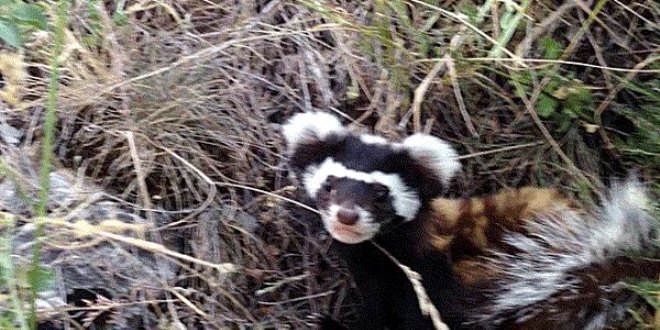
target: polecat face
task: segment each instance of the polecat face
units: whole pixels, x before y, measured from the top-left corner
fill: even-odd
[[[323,174],[324,165],[316,173],[316,179],[320,179],[319,176],[326,176],[316,194],[316,203],[325,227],[332,237],[343,243],[352,244],[360,243],[372,238],[378,233],[383,231],[384,226],[393,225],[414,217],[419,207],[419,200],[414,192],[408,192],[408,201],[401,201],[402,194],[397,196],[396,192],[406,193],[400,190],[401,184],[396,176],[391,176],[356,172],[351,175],[347,169],[342,177],[340,173],[326,175]],[[408,203],[404,209],[397,209],[396,205],[401,205],[401,203]]]
[[[391,142],[381,137],[367,134],[352,134],[333,116],[323,113],[302,113],[294,116],[283,127],[283,132],[288,144],[290,156],[290,163],[300,177],[309,196],[315,199],[325,227],[334,239],[347,244],[356,244],[368,240],[401,222],[414,220],[424,204],[437,195],[460,167],[456,153],[446,142],[431,136],[420,134],[413,135],[400,142]]]
[[[329,176],[323,184],[317,195],[317,206],[320,212],[325,227],[332,237],[343,243],[354,244],[371,239],[380,231],[383,224],[396,218],[392,204],[392,200],[387,186],[377,182],[369,183],[344,177]]]

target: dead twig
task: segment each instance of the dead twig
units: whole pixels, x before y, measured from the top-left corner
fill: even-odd
[[[436,330],[449,330],[449,328],[443,321],[437,309],[433,304],[425,290],[421,282],[421,277],[419,274],[400,262],[386,250],[376,243],[372,241],[372,244],[376,247],[398,266],[405,274],[411,283],[418,299],[419,306],[423,314],[430,317]]]

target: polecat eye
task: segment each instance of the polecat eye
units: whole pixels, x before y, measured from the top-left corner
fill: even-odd
[[[389,189],[385,186],[381,185],[377,185],[374,187],[375,195],[375,201],[379,203],[383,203],[387,201],[389,196]]]
[[[337,179],[333,176],[328,176],[328,177],[323,183],[321,187],[322,190],[329,193],[330,192],[331,192],[333,188],[333,184],[336,180]]]

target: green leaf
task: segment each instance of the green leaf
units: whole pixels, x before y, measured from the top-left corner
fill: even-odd
[[[4,20],[0,20],[0,39],[10,46],[15,47],[20,47],[23,42],[20,32],[20,30],[17,25],[11,22]]]
[[[537,112],[540,117],[544,118],[548,118],[554,114],[559,104],[555,99],[545,93],[541,93],[537,105]]]
[[[555,72],[544,72],[543,75],[545,76],[550,75],[550,78],[548,82],[544,88],[543,91],[551,95],[555,91],[562,86],[566,84],[566,83],[565,79]]]
[[[643,281],[632,286],[632,289],[644,297],[647,302],[655,309],[660,309],[660,303],[657,295],[660,290],[660,284],[655,282]]]
[[[128,18],[127,14],[123,11],[117,11],[113,14],[112,19],[112,21],[118,26],[123,26],[127,24]]]
[[[595,103],[594,99],[593,94],[590,89],[581,86],[577,86],[571,89],[572,93],[568,95],[565,101],[564,106],[568,111],[572,112],[575,118],[583,117],[585,119],[593,118],[593,112],[590,110],[595,108]]]
[[[6,287],[7,283],[6,279],[7,277],[5,273],[6,271],[4,270],[2,265],[0,263],[0,287]]]
[[[554,60],[559,59],[563,52],[561,44],[552,38],[547,37],[542,39],[541,43],[544,50],[544,58]]]
[[[4,312],[0,317],[0,329],[16,329],[14,322],[15,316],[10,312]]]
[[[52,288],[52,281],[54,277],[54,273],[52,270],[39,266],[31,268],[27,273],[28,281],[31,285],[33,285],[38,292],[44,291]]]
[[[522,72],[514,73],[512,74],[511,79],[512,79],[522,85],[527,86],[531,86],[532,84],[533,79],[532,74],[530,71],[520,71]]]
[[[570,116],[564,116],[566,115],[562,116],[559,116],[557,120],[555,120],[555,125],[558,126],[556,130],[556,132],[566,133],[571,127],[573,125],[574,121]]]
[[[47,30],[47,20],[41,8],[35,5],[20,2],[13,6],[11,14],[17,20],[41,30]]]

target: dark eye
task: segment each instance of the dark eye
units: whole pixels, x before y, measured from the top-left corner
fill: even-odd
[[[386,186],[380,185],[376,185],[374,189],[375,195],[375,201],[379,203],[383,203],[387,201],[388,201],[389,194],[389,190]]]
[[[333,184],[335,181],[336,180],[335,177],[331,176],[329,176],[323,184],[322,183],[321,189],[326,192],[331,192],[333,188]]]

